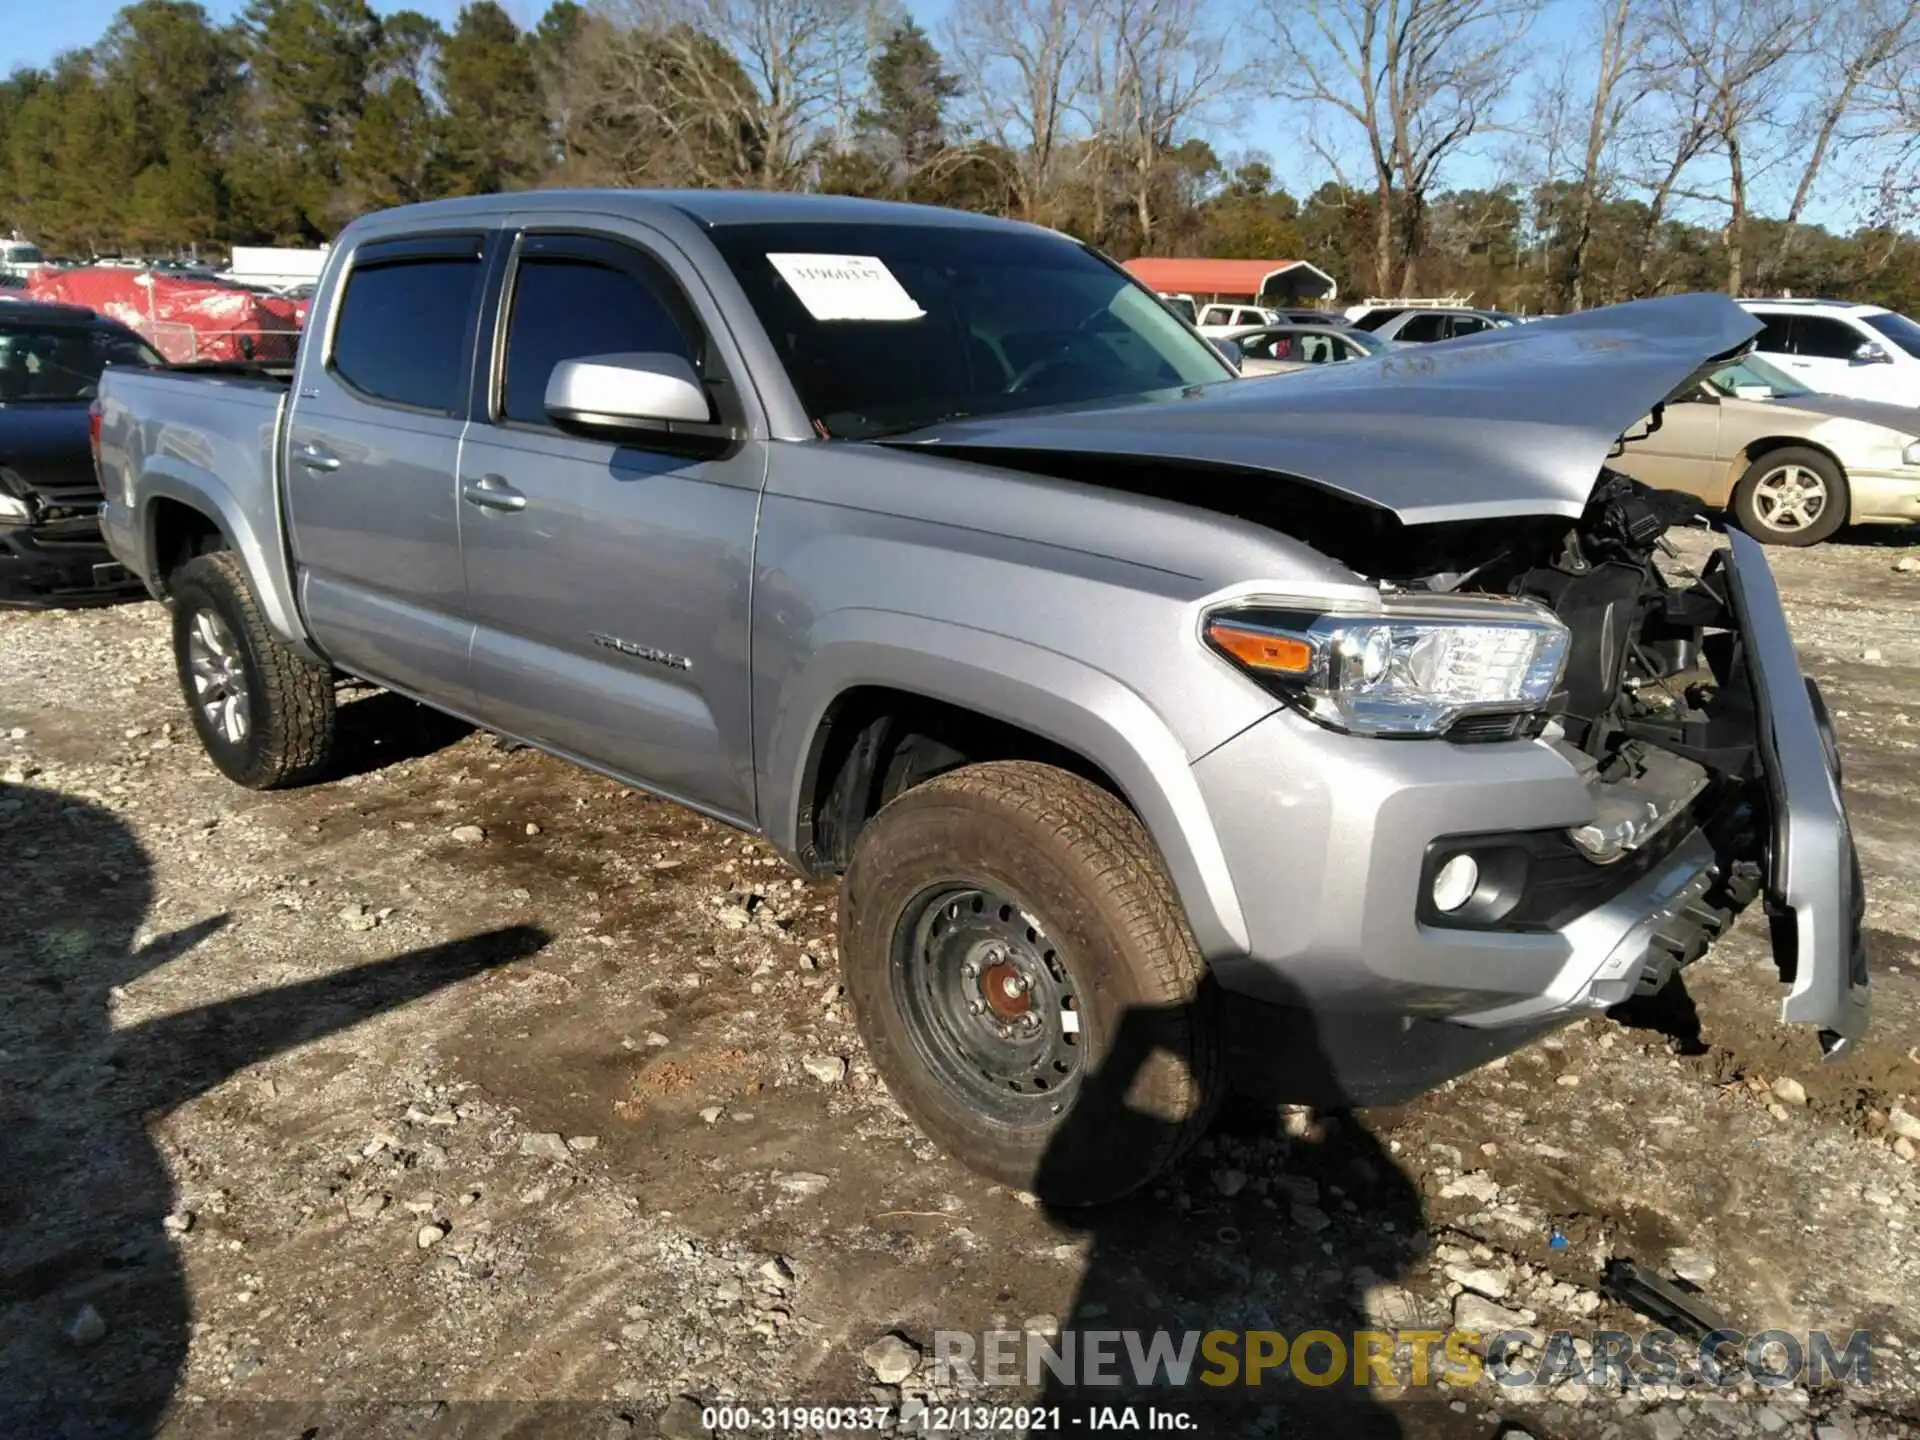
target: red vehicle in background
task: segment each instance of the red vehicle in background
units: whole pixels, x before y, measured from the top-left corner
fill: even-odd
[[[31,299],[86,307],[122,323],[139,333],[169,362],[273,360],[292,360],[306,307],[303,302],[262,294],[225,282],[103,266],[58,271],[44,270],[31,277],[25,293]]]

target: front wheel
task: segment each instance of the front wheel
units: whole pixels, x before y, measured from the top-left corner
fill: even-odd
[[[266,623],[238,557],[225,551],[198,556],[171,576],[174,650],[180,684],[201,744],[218,769],[238,785],[263,790],[308,783],[323,774],[332,755],[335,735],[335,693],[331,670],[296,653],[275,636]]]
[[[849,998],[865,1044],[890,1091],[927,1136],[971,1169],[1060,1205],[1113,1200],[1147,1182],[1201,1134],[1221,1095],[1220,1047],[1202,960],[1145,831],[1119,799],[1076,775],[1034,762],[992,762],[951,771],[899,795],[862,829],[841,895],[841,949]]]
[[[1767,453],[1750,465],[1735,489],[1732,508],[1742,529],[1762,543],[1805,547],[1829,538],[1846,522],[1850,501],[1845,475],[1829,456],[1805,447],[1784,447]]]

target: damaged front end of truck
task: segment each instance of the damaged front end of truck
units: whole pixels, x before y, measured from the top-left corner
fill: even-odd
[[[1757,324],[1724,297],[1690,296],[1623,306],[1309,374],[1109,407],[961,422],[902,439],[904,444],[1226,513],[1279,532],[1344,565],[1368,587],[1367,614],[1441,615],[1449,604],[1552,616],[1554,675],[1525,706],[1468,703],[1421,733],[1462,748],[1521,743],[1549,748],[1579,775],[1592,804],[1575,825],[1438,834],[1423,846],[1411,932],[1348,916],[1344,931],[1363,935],[1346,960],[1397,984],[1427,941],[1478,931],[1495,958],[1550,935],[1575,959],[1546,983],[1469,1003],[1409,983],[1400,996],[1409,1017],[1443,1011],[1447,1030],[1538,1026],[1661,989],[1756,900],[1764,902],[1786,997],[1782,1018],[1811,1027],[1830,1058],[1864,1033],[1868,1014],[1861,875],[1841,793],[1840,755],[1819,689],[1802,674],[1762,549],[1684,496],[1650,490],[1606,465],[1675,396],[1750,343]],[[1276,593],[1239,595],[1208,611],[1206,640],[1308,720],[1351,734],[1389,734],[1337,709],[1340,677],[1367,661],[1342,626]],[[1249,666],[1216,627],[1223,622],[1278,661]],[[1376,870],[1392,846],[1369,838]]]

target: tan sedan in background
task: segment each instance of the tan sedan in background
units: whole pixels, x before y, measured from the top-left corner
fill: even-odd
[[[1694,493],[1713,506],[1730,510],[1746,532],[1766,543],[1807,546],[1833,535],[1843,524],[1920,522],[1920,409],[1814,393],[1762,359],[1750,355],[1718,370],[1691,395],[1667,404],[1658,430],[1629,442],[1612,466],[1649,485]]]

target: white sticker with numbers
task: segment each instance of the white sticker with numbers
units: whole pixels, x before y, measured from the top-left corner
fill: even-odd
[[[911,297],[880,258],[869,256],[810,253],[769,253],[770,262],[814,318],[823,321],[897,322],[922,318],[926,313]]]

